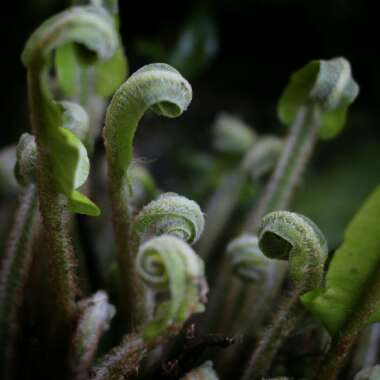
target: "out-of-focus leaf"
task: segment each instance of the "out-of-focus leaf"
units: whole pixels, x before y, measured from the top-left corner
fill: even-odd
[[[69,43],[60,47],[56,50],[55,57],[55,65],[58,83],[65,95],[70,97],[75,95],[78,82],[79,73],[80,71],[75,54],[75,49],[73,44]]]
[[[140,54],[145,56],[151,60],[166,62],[177,69],[187,77],[194,77],[202,73],[212,61],[218,52],[219,44],[217,29],[212,18],[205,9],[202,8],[195,11],[185,24],[184,28],[181,30],[174,45],[168,48],[164,44],[160,38],[154,41],[141,39],[135,45]]]
[[[108,60],[95,66],[95,90],[96,94],[100,96],[107,97],[113,94],[121,84],[124,82],[128,75],[128,63],[126,58],[122,47],[119,47],[115,54]]]
[[[218,45],[219,45],[216,27],[212,18],[204,9],[199,9],[194,13],[185,26],[178,39],[176,44],[168,58],[169,63],[187,76],[193,77],[200,74],[209,64],[215,56],[218,50]]]
[[[222,112],[216,118],[213,128],[213,144],[215,149],[223,153],[241,155],[246,153],[253,145],[256,141],[257,137],[255,132],[252,127],[246,124],[245,122],[234,115]]]
[[[81,75],[86,71],[90,70],[94,78],[95,93],[100,96],[105,97],[112,95],[128,76],[128,62],[123,49],[121,42],[119,42],[119,47],[111,58],[103,62],[99,62],[93,65],[92,56],[88,57],[89,52],[73,43],[66,44],[57,48],[55,55],[55,68],[57,75],[58,84],[65,95],[69,97],[77,94],[79,86],[81,85],[80,80]],[[119,26],[117,2],[113,0],[102,1],[98,1],[92,1],[96,7],[104,8],[113,18],[116,29]],[[91,62],[91,67],[87,64]]]

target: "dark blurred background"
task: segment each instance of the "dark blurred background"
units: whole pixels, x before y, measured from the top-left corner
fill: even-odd
[[[378,33],[378,15],[375,2],[356,0],[211,0],[164,2],[129,1],[120,0],[123,39],[132,72],[144,64],[155,61],[165,61],[177,66],[192,83],[194,94],[193,104],[182,120],[183,127],[158,128],[160,132],[153,132],[153,142],[144,142],[148,150],[141,153],[150,157],[149,147],[168,137],[164,154],[160,154],[159,179],[163,188],[173,182],[164,180],[179,168],[168,162],[173,150],[186,144],[193,150],[207,153],[211,145],[211,125],[218,111],[227,111],[239,115],[261,133],[286,134],[285,128],[279,124],[276,114],[276,103],[291,73],[312,59],[345,56],[352,64],[354,76],[361,87],[360,96],[351,109],[347,127],[335,140],[320,143],[294,205],[296,209],[315,219],[334,245],[340,240],[344,226],[360,203],[380,179],[380,133],[379,128],[380,78],[377,37]],[[26,0],[13,5],[16,9],[2,10],[1,16],[6,38],[2,40],[1,69],[1,147],[16,142],[21,132],[29,129],[26,95],[26,73],[20,62],[20,54],[28,35],[46,18],[69,5],[69,1],[57,0]]]

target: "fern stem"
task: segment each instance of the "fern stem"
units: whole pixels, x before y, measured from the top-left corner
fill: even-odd
[[[289,263],[289,278],[292,284],[292,289],[289,295],[280,306],[279,310],[273,320],[272,324],[266,331],[263,338],[253,354],[243,376],[243,380],[253,379],[258,380],[262,378],[270,368],[277,352],[287,337],[292,331],[305,311],[300,304],[299,297],[306,292],[320,286],[323,276],[324,266],[328,250],[326,241],[322,233],[312,221],[301,215],[285,211],[275,211],[265,216],[262,220],[259,232],[259,247],[266,256],[273,259],[287,259]]]
[[[301,108],[292,127],[277,165],[267,186],[255,210],[247,218],[245,225],[245,230],[256,233],[263,216],[272,211],[279,210],[287,208],[293,193],[299,181],[308,162],[318,137],[319,123],[318,119],[319,113],[317,110],[311,111]]]
[[[337,378],[339,371],[343,366],[354,343],[360,331],[357,331],[353,326],[349,326],[341,332],[337,338],[333,339],[331,346],[327,355],[322,363],[320,370],[317,375],[316,380],[333,380]]]
[[[205,261],[212,255],[215,244],[218,240],[223,232],[233,211],[236,206],[238,199],[246,178],[246,174],[239,170],[239,171],[227,174],[223,178],[220,187],[213,195],[209,202],[206,210],[207,222],[205,231],[199,243],[199,254]]]
[[[35,135],[38,151],[38,162],[37,187],[39,198],[40,210],[44,227],[46,240],[49,251],[49,264],[54,286],[55,300],[57,306],[59,310],[56,315],[62,320],[70,321],[74,317],[75,311],[75,298],[77,290],[76,280],[73,268],[75,260],[73,246],[68,232],[67,201],[63,195],[59,194],[55,186],[50,165],[50,158],[42,141],[40,136],[46,132],[42,123],[44,102],[42,96],[39,74],[41,70],[39,66],[32,69],[28,70],[28,83],[29,101],[31,112],[31,119],[33,131]]]
[[[139,334],[129,334],[123,338],[123,340],[120,345],[112,349],[112,351],[103,358],[100,362],[93,370],[94,375],[90,380],[126,380],[135,378],[139,371],[142,361],[147,355],[150,349],[159,344],[153,341],[148,345]],[[165,339],[160,339],[161,344]]]
[[[279,311],[275,316],[270,326],[265,332],[254,354],[251,358],[248,367],[241,380],[259,380],[266,375],[279,349],[289,335],[294,329],[299,321],[305,313],[305,311],[299,303],[299,297],[302,293],[301,289],[295,289],[291,292],[290,296],[285,298],[280,306]]]
[[[108,170],[108,180],[112,211],[112,219],[115,233],[120,272],[122,276],[122,280],[124,296],[123,311],[127,313],[129,325],[133,328],[147,316],[142,300],[144,292],[143,286],[135,271],[134,252],[130,240],[131,214],[129,208],[129,203],[131,198],[128,171],[132,158],[133,142],[138,125],[145,112],[149,109],[160,115],[172,118],[177,117],[188,107],[192,97],[192,90],[190,84],[174,69],[168,65],[162,64],[152,64],[144,67],[133,74],[115,93],[107,110],[105,127],[103,135],[105,142]]]
[[[19,204],[15,220],[3,259],[0,275],[0,362],[0,377],[3,379],[8,379],[10,375],[15,341],[15,337],[17,333],[17,323],[18,311],[23,299],[23,291],[32,260],[32,256],[31,243],[32,239],[34,222],[37,216],[37,193],[34,185],[29,185],[23,192],[20,198]]]

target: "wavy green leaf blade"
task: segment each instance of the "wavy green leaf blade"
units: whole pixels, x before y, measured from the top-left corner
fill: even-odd
[[[58,48],[55,54],[55,66],[57,77],[58,84],[61,89],[66,96],[71,97],[75,95],[78,83],[79,71],[77,60],[75,54],[75,49],[74,45],[70,43],[62,46]]]
[[[85,59],[75,44],[71,43],[59,47],[56,52],[55,57],[55,66],[59,85],[66,96],[74,96],[77,90],[79,77],[82,72],[92,68],[85,64]],[[95,93],[100,96],[107,97],[113,94],[117,89],[125,80],[128,74],[128,62],[120,42],[119,47],[113,55],[105,61],[97,63],[94,67],[94,81]],[[114,19],[115,26],[118,24],[117,9],[115,11],[115,2],[109,2],[111,3],[102,5],[112,16],[116,11]]]
[[[129,69],[127,60],[125,56],[124,51],[121,46],[112,57],[108,60],[95,66],[95,91],[97,95],[105,97],[112,95],[125,80],[127,78]]]
[[[69,207],[71,211],[92,216],[97,216],[101,213],[97,206],[86,197],[75,190],[85,183],[89,173],[89,161],[86,150],[82,142],[69,130],[65,128],[58,128],[53,130],[49,134],[49,149],[51,150],[52,166],[55,178],[60,189],[69,199]]]
[[[107,11],[99,6],[76,6],[62,12],[45,21],[32,35],[26,43],[22,56],[22,60],[30,72],[31,84],[33,95],[34,109],[37,110],[34,122],[38,145],[42,147],[50,165],[46,168],[52,171],[51,179],[58,191],[66,195],[69,199],[71,210],[92,215],[100,214],[98,208],[83,195],[79,196],[76,191],[87,179],[89,172],[89,161],[85,147],[78,137],[71,131],[79,131],[84,139],[87,133],[83,127],[88,118],[84,110],[78,105],[67,102],[56,103],[52,99],[52,95],[49,88],[48,77],[51,62],[50,58],[53,51],[58,48],[58,58],[62,71],[65,61],[68,65],[67,71],[61,72],[59,81],[68,92],[74,91],[75,73],[81,63],[80,59],[84,58],[83,64],[95,63],[94,58],[102,62],[111,58],[117,50],[119,45],[119,39],[113,19]],[[76,46],[82,48],[82,56],[77,55]]]
[[[96,204],[95,204],[83,194],[75,190],[71,194],[69,198],[69,209],[71,212],[92,216],[99,216],[101,213],[100,209],[98,208]]]
[[[53,50],[59,47],[62,41],[68,43],[74,42],[84,46],[90,52],[94,53],[99,60],[106,60],[112,57],[118,46],[119,40],[112,17],[101,7],[87,6],[81,7],[72,7],[62,12],[57,14],[46,21],[31,35],[25,46],[21,57],[24,64],[28,66],[34,61],[39,61],[45,64],[49,60],[50,54]],[[55,35],[58,29],[60,33],[58,40]],[[62,25],[65,26],[62,30]]]
[[[313,61],[291,75],[291,78],[280,99],[278,105],[278,116],[283,123],[289,126],[292,124],[295,119],[299,109],[308,99],[314,83],[319,71],[320,65],[318,61]]]
[[[346,231],[343,243],[336,252],[329,268],[326,278],[326,284],[324,288],[311,291],[302,296],[301,300],[305,307],[322,322],[332,335],[336,335],[355,308],[360,307],[360,302],[369,282],[378,271],[380,267],[380,225],[379,221],[380,209],[380,186],[370,196],[351,222]],[[380,309],[376,309],[370,317],[367,323],[380,322]]]
[[[92,202],[83,195],[79,196],[75,190],[84,184],[89,174],[89,160],[85,146],[75,134],[69,129],[77,129],[82,126],[78,125],[87,121],[87,115],[80,106],[68,102],[58,103],[53,102],[44,96],[43,101],[46,113],[46,116],[53,125],[61,125],[61,127],[49,128],[43,136],[44,144],[49,149],[50,163],[58,190],[68,197],[71,211],[94,216],[99,215],[100,211]]]
[[[301,106],[312,107],[317,106],[321,108],[322,113],[320,135],[321,138],[329,139],[335,137],[343,128],[345,123],[348,106],[354,101],[358,94],[359,88],[357,84],[352,78],[350,64],[346,59],[340,57],[329,60],[320,60],[312,61],[292,75],[290,82],[284,91],[278,105],[278,114],[281,121],[287,125],[291,125],[294,121]]]

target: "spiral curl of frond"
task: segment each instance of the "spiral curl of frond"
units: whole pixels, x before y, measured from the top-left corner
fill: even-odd
[[[257,282],[264,281],[266,278],[271,260],[266,257],[261,251],[258,244],[258,240],[257,236],[249,234],[244,234],[233,240],[228,244],[226,252],[231,264],[234,273],[242,279],[252,282]]]
[[[245,154],[257,140],[256,134],[252,128],[237,117],[223,112],[218,115],[213,126],[213,144],[216,150],[228,154]]]
[[[167,234],[178,237],[189,244],[194,244],[199,238],[203,231],[205,223],[204,216],[200,208],[197,203],[184,197],[174,193],[164,193],[155,200],[146,205],[134,219],[132,228],[134,233],[140,236],[144,240],[149,237]]]
[[[275,166],[279,158],[282,151],[284,145],[283,141],[279,138],[274,136],[266,136],[259,139],[248,152],[245,157],[243,163],[243,170],[249,174],[254,181],[266,174],[270,172]]]
[[[323,234],[313,221],[302,215],[296,213],[285,211],[276,211],[266,215],[263,219],[258,233],[259,243],[259,247],[266,256],[273,259],[285,260],[289,260],[289,273],[290,279],[296,283],[308,283],[304,290],[306,291],[315,287],[319,286],[323,275],[324,266],[328,253],[328,249],[326,240]]]
[[[140,120],[146,111],[150,109],[159,115],[171,118],[179,117],[188,107],[192,98],[192,90],[190,85],[177,70],[166,64],[157,63],[144,66],[132,75],[128,79],[115,93],[107,110],[104,136],[108,162],[111,171],[110,175],[117,175],[120,181],[126,177],[128,168],[131,162],[134,136]]]
[[[204,266],[203,262],[196,254],[188,244],[176,237],[168,235],[161,235],[163,236],[153,238],[141,245],[136,258],[136,266],[137,272],[141,277],[147,286],[158,291],[169,291],[168,300],[159,304],[154,317],[144,328],[144,338],[150,339],[158,336],[171,326],[179,326],[193,313],[204,311],[204,306],[206,289],[204,273]]]

